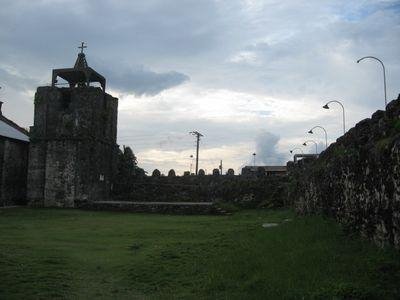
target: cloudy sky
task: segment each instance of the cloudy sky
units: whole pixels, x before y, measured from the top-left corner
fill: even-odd
[[[33,96],[37,86],[48,85],[51,80],[51,69],[72,66],[76,58],[80,41],[88,42],[86,52],[89,65],[107,77],[108,92],[119,98],[118,144],[131,146],[141,166],[148,171],[158,168],[165,173],[172,167],[180,173],[190,168],[190,155],[195,154],[195,138],[188,133],[196,129],[203,134],[200,147],[200,166],[209,172],[223,160],[224,169],[233,168],[236,172],[244,165],[251,163],[253,151],[257,153],[257,164],[283,164],[290,158],[289,149],[301,146],[305,152],[316,151],[312,144],[306,147],[300,145],[307,139],[315,139],[319,144],[319,150],[323,149],[323,134],[316,129],[314,136],[306,133],[312,126],[321,125],[327,129],[329,141],[334,142],[342,133],[340,107],[332,104],[330,111],[321,108],[329,100],[341,100],[346,108],[347,128],[384,106],[382,67],[374,60],[365,60],[358,65],[355,60],[368,54],[383,59],[387,69],[388,99],[395,99],[400,92],[400,1],[382,0],[378,1],[302,0],[291,1],[259,0],[150,0],[143,1],[68,0],[0,0],[0,99],[5,102],[2,112],[25,128],[33,124]]]

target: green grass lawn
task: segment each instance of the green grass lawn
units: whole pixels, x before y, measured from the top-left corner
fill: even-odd
[[[372,245],[357,238],[345,236],[335,222],[319,217],[295,217],[291,211],[243,211],[230,216],[176,216],[71,210],[14,208],[0,210],[0,299],[51,299],[55,298],[88,299],[400,299],[400,254],[393,250],[381,250]],[[262,224],[267,222],[280,222],[279,227],[263,228]],[[287,217],[293,221],[283,222]]]

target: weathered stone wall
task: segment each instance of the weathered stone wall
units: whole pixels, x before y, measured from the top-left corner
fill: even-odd
[[[289,190],[290,198],[298,212],[305,214],[321,212],[334,217],[350,231],[358,231],[364,236],[383,246],[391,244],[400,249],[400,103],[400,97],[388,104],[386,112],[378,111],[369,119],[363,120],[332,144],[320,156],[317,160],[306,163],[300,161],[297,165],[289,164]]]
[[[204,214],[217,214],[222,215],[229,214],[228,212],[219,207],[218,203],[202,202],[140,202],[118,201],[107,201],[83,202],[78,204],[80,208],[92,210],[101,210],[124,211],[130,212],[151,213],[176,214],[197,214],[195,215]]]
[[[227,202],[242,207],[279,207],[284,205],[287,198],[287,191],[286,186],[287,176],[244,177],[246,176],[213,175],[205,176],[189,176],[165,177],[167,176],[153,177],[147,176],[139,179],[135,182],[132,193],[126,194],[114,195],[113,199],[122,201],[173,202]]]
[[[70,88],[39,87],[35,96],[35,104],[34,125],[31,129],[31,141],[29,155],[28,182],[28,199],[31,206],[42,206],[75,207],[75,201],[85,201],[108,200],[115,172],[115,162],[117,151],[116,139],[117,123],[117,99],[105,93],[99,88],[92,87]]]
[[[27,176],[28,150],[29,144],[26,142],[0,137],[0,206],[17,205],[26,204],[26,184]]]

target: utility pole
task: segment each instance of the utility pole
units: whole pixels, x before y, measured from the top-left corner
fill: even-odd
[[[195,136],[196,136],[197,145],[196,146],[196,162],[195,175],[198,175],[198,167],[199,151],[199,145],[200,137],[203,137],[203,135],[197,131],[193,131],[189,133]]]
[[[193,159],[193,155],[190,155],[190,174],[192,174],[192,169]]]
[[[220,175],[223,175],[222,171],[223,173],[223,167],[222,160],[220,160],[220,164],[219,168],[220,170]]]

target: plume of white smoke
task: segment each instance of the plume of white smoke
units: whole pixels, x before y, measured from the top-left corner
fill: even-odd
[[[261,131],[256,137],[256,165],[285,165],[288,159],[288,155],[279,152],[277,147],[280,137],[269,132],[265,131]]]

